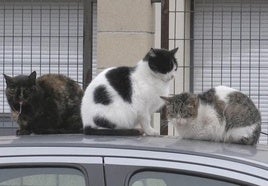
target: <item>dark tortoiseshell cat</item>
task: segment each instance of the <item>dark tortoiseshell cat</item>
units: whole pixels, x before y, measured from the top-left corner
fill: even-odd
[[[13,118],[18,124],[19,128],[17,131],[17,135],[22,135],[34,133],[35,134],[45,134],[68,133],[79,133],[82,129],[82,124],[80,114],[80,106],[83,92],[79,85],[74,81],[67,77],[62,75],[50,74],[44,75],[36,79],[36,72],[34,71],[29,76],[25,75],[21,75],[13,77],[10,77],[4,74],[7,86],[6,89],[6,96],[12,112]]]
[[[179,135],[183,138],[217,141],[229,143],[236,143],[252,145],[257,143],[261,132],[261,117],[260,113],[250,98],[241,92],[232,88],[223,86],[218,86],[200,94],[183,93],[170,97],[161,97],[166,101],[168,113],[169,122],[174,125]]]

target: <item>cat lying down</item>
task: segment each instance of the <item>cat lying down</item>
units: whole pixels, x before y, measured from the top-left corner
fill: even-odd
[[[82,133],[82,123],[80,115],[80,106],[83,92],[80,86],[73,80],[63,75],[53,74],[47,74],[36,78],[36,73],[35,71],[28,75],[20,75],[13,77],[6,75],[4,75],[6,82],[6,95],[12,114],[14,120],[18,123],[19,127],[17,131],[17,135],[36,134],[47,134],[70,133]]]
[[[239,91],[229,87],[222,86],[218,86],[207,91],[201,94],[183,93],[170,97],[160,97],[166,102],[168,113],[168,119],[170,124],[174,125],[179,136],[183,138],[216,141],[221,142],[253,145],[257,143],[261,132],[261,117],[260,113],[250,98]]]

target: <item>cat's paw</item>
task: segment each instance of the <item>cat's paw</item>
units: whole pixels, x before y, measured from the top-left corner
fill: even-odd
[[[17,136],[22,135],[29,135],[32,133],[30,131],[26,130],[17,130],[16,133]]]
[[[255,143],[254,138],[249,136],[250,137],[242,137],[240,141],[241,144],[248,145],[253,145]]]
[[[161,133],[153,129],[145,131],[145,135],[150,136],[159,136],[160,134]]]
[[[247,137],[242,137],[239,142],[239,143],[247,145],[249,142],[249,138]]]

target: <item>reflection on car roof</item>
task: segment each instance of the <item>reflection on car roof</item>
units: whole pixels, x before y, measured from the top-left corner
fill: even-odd
[[[59,135],[41,135],[19,136],[0,136],[0,148],[3,147],[86,147],[109,148],[132,149],[155,151],[165,152],[169,152],[209,156],[211,155],[216,156],[247,159],[249,160],[256,161],[268,164],[268,145],[264,145],[258,144],[257,146],[253,146],[233,144],[229,144],[205,141],[193,140],[187,140],[181,139],[177,137],[171,136],[157,136],[159,137],[141,136],[132,137],[124,136],[92,136],[80,134],[61,134]]]

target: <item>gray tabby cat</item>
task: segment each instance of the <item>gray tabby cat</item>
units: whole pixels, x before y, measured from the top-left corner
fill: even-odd
[[[168,113],[169,122],[174,125],[179,135],[183,138],[216,141],[220,142],[235,143],[253,145],[257,143],[261,132],[261,117],[260,113],[250,98],[244,94],[232,88],[223,86],[218,86],[198,95],[190,93],[183,93],[170,97],[160,97],[166,101]]]

